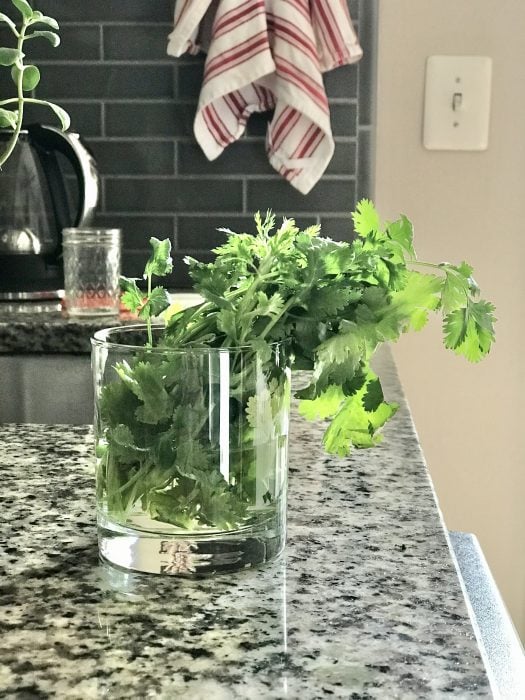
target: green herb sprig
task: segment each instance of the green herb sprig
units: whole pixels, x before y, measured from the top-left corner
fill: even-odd
[[[130,311],[137,314],[139,318],[146,321],[149,347],[153,345],[152,328],[152,319],[170,306],[170,299],[167,290],[161,286],[152,288],[152,276],[164,276],[170,273],[173,268],[171,254],[171,243],[169,239],[161,241],[153,236],[149,241],[153,251],[145,266],[144,277],[147,281],[147,291],[145,295],[137,285],[138,278],[127,278],[123,276],[120,279],[120,286],[123,292],[122,303]]]
[[[32,9],[31,5],[25,0],[10,0],[20,15],[20,22],[15,22],[6,14],[0,12],[0,23],[6,24],[14,38],[14,47],[0,47],[0,65],[11,69],[11,77],[16,89],[16,97],[9,98],[0,100],[0,128],[11,130],[12,134],[0,156],[0,168],[5,164],[15,148],[22,126],[24,114],[24,105],[28,103],[42,105],[51,109],[59,119],[61,127],[64,131],[69,128],[70,120],[68,113],[55,103],[25,96],[36,88],[40,81],[40,71],[36,65],[23,63],[26,56],[24,49],[27,42],[35,39],[42,38],[48,41],[56,48],[61,41],[58,34],[59,26],[56,20]],[[14,104],[14,108],[9,107]]]

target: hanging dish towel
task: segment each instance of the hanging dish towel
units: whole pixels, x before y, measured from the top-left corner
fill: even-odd
[[[322,72],[358,60],[363,54],[352,25],[346,0],[178,0],[175,9],[175,26],[169,38],[168,53],[175,56],[207,50],[204,75],[194,126],[195,137],[209,160],[217,158],[228,145],[243,135],[250,113],[274,109],[274,115],[268,126],[266,146],[270,164],[303,194],[308,193],[322,175],[333,155],[334,145],[331,129],[328,102],[322,80]]]

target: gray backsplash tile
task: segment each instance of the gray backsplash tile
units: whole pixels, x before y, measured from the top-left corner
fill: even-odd
[[[125,250],[136,250],[143,251],[148,247],[150,238],[155,237],[159,239],[167,238],[171,238],[173,243],[174,217],[173,215],[152,214],[150,211],[147,216],[139,215],[134,216],[128,215],[121,215],[113,213],[109,214],[99,213],[96,218],[96,224],[105,227],[114,227],[121,228],[123,232],[123,246]],[[144,264],[144,256],[142,253],[142,259]]]
[[[71,131],[78,132],[85,138],[101,136],[102,132],[102,104],[97,102],[71,102],[67,100],[61,100],[59,104],[69,113],[71,120]],[[30,104],[26,106],[25,113],[27,123],[36,122],[50,124],[58,127],[58,124],[49,108],[38,105]]]
[[[321,216],[320,220],[322,236],[323,235],[337,241],[350,241],[354,236],[353,223],[350,214],[336,217],[334,216]]]
[[[196,107],[192,104],[182,104],[171,101],[153,101],[145,102],[128,100],[116,103],[109,101],[104,102],[105,112],[105,127],[107,136],[134,136],[147,139],[160,137],[176,139],[182,137],[193,137],[193,123]],[[122,166],[122,173],[126,174],[125,162]]]
[[[340,67],[326,73],[323,77],[326,91],[329,98],[357,98],[358,88],[358,73],[356,64],[349,65]]]
[[[370,128],[366,127],[362,127],[359,131],[359,140],[357,174],[357,199],[370,198],[373,186],[373,162],[370,156],[373,148],[372,140],[373,136]]]
[[[44,41],[32,42],[31,51],[43,73],[36,97],[56,100],[71,113],[73,130],[79,131],[96,155],[101,173],[102,197],[96,222],[109,226],[120,226],[124,232],[124,274],[141,275],[150,236],[172,238],[177,264],[170,283],[177,286],[190,285],[182,252],[190,251],[202,259],[211,259],[210,249],[224,240],[216,227],[253,231],[252,211],[271,207],[280,215],[294,215],[302,227],[322,220],[326,234],[345,241],[352,230],[349,214],[358,197],[370,195],[373,140],[371,126],[373,117],[375,14],[377,0],[347,0],[365,51],[365,58],[358,64],[339,68],[324,75],[330,105],[332,126],[336,142],[335,154],[323,178],[306,197],[297,192],[270,167],[265,153],[265,136],[270,113],[250,117],[245,136],[210,163],[194,140],[193,123],[202,80],[204,56],[173,58],[166,55],[167,38],[172,26],[174,0],[34,0],[35,7],[60,21],[62,44],[56,51]],[[27,120],[56,124],[50,111],[35,106],[27,107]],[[8,71],[0,68],[0,96],[10,96],[13,90]]]
[[[173,0],[37,0],[33,5],[46,14],[54,17],[63,22],[83,22],[87,21],[104,22],[170,22],[173,17]]]
[[[33,40],[26,47],[28,59],[37,61],[46,60],[60,61],[99,60],[101,51],[100,38],[101,29],[99,24],[84,24],[80,25],[65,25],[60,28],[60,37],[61,41],[58,47],[54,48],[49,41],[41,38]]]
[[[173,88],[172,81],[174,68],[168,65],[155,66],[145,65],[117,65],[109,63],[94,64],[85,62],[78,66],[74,64],[66,65],[47,64],[41,69],[46,79],[42,87],[45,91],[46,95],[53,99],[74,98],[87,98],[103,100],[121,98],[173,98]]]
[[[326,170],[327,175],[332,174],[346,175],[350,172],[355,172],[356,162],[356,149],[357,145],[355,141],[336,141],[334,154]]]
[[[358,96],[360,107],[360,123],[368,125],[374,123],[375,100],[376,84],[375,86],[376,59],[377,53],[376,49],[377,13],[377,0],[358,0],[362,17],[366,12],[366,21],[361,22],[359,36],[364,55],[358,65],[358,77],[359,81]]]
[[[334,136],[340,136],[355,137],[357,134],[357,103],[345,103],[341,104],[331,104],[330,107],[331,123]]]
[[[351,209],[355,201],[355,181],[348,179],[335,179],[325,176],[310,192],[306,197],[293,188],[283,188],[280,179],[266,181],[262,187],[260,180],[250,180],[247,184],[247,202],[249,211],[272,209],[279,214],[291,216],[302,213],[311,212],[320,213],[325,212],[329,213]]]
[[[178,97],[181,99],[188,99],[197,101],[198,99],[203,79],[203,70],[204,66],[203,61],[187,63],[183,61],[179,63],[178,76]]]
[[[194,212],[198,211],[209,212],[236,212],[242,208],[242,194],[243,184],[241,179],[224,181],[220,179],[140,178],[116,177],[106,177],[106,210],[121,212]]]
[[[130,61],[137,60],[160,61],[173,63],[173,59],[167,55],[167,37],[172,28],[169,24],[149,25],[111,25],[102,26],[103,36],[103,55],[105,60],[117,60]]]
[[[126,170],[128,174],[137,175],[141,174],[150,175],[174,175],[175,158],[174,153],[174,145],[172,141],[149,142],[136,140],[117,140],[97,139],[90,142],[101,174],[122,174],[122,162],[126,162]]]
[[[182,175],[198,174],[209,175],[231,174],[244,175],[248,173],[252,175],[261,175],[276,176],[275,170],[270,166],[265,150],[264,140],[258,139],[253,141],[242,140],[232,144],[214,161],[209,162],[195,141],[178,143],[178,172]]]
[[[260,136],[265,137],[266,135],[269,120],[272,118],[273,112],[267,111],[269,112],[258,113],[254,113],[250,118],[248,122],[246,131],[247,135],[252,136]]]

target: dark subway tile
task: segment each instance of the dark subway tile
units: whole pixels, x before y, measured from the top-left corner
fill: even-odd
[[[171,102],[138,102],[110,103],[105,104],[106,116],[106,135],[111,136],[177,137],[193,136],[193,124],[195,109],[194,105],[184,105]]]
[[[70,130],[79,133],[82,137],[100,136],[102,127],[101,118],[101,104],[93,102],[85,103],[68,103],[65,101],[61,101],[60,105],[67,111],[71,119],[71,125]],[[47,124],[59,127],[59,121],[50,108],[41,105],[27,104],[25,108],[25,123],[40,123]]]
[[[173,18],[173,4],[172,0],[44,0],[36,0],[34,7],[62,22],[116,21],[129,22],[134,21],[157,22],[170,22]]]
[[[355,103],[348,104],[330,104],[330,112],[332,131],[335,136],[344,136],[355,137],[357,132],[357,107]]]
[[[247,126],[247,134],[250,136],[266,136],[268,124],[271,120],[273,116],[273,110],[260,113],[255,113],[250,116]]]
[[[103,34],[104,60],[160,60],[176,62],[174,58],[167,55],[167,37],[171,29],[171,25],[103,25]]]
[[[179,63],[178,68],[178,95],[180,99],[197,99],[201,90],[203,79],[204,64],[202,60],[201,62],[183,63]]]
[[[251,210],[272,208],[276,212],[289,216],[294,216],[296,212],[335,212],[348,210],[353,204],[355,197],[355,181],[349,180],[323,178],[306,196],[300,193],[288,183],[283,180],[253,181],[248,181],[248,208]]]
[[[343,217],[321,217],[321,234],[325,237],[327,237],[337,241],[344,241],[349,242],[355,237],[353,223],[350,214]],[[354,208],[353,206],[349,207],[349,211]]]
[[[358,159],[357,180],[357,199],[370,198],[373,187],[373,171],[374,157],[373,140],[372,135],[369,129],[359,129]]]
[[[61,40],[59,46],[55,48],[46,40],[42,38],[32,40],[24,46],[28,56],[27,60],[43,61],[48,60],[58,61],[75,60],[100,60],[100,27],[96,25],[81,25],[79,26],[64,26],[60,28],[59,33]]]
[[[150,251],[149,241],[152,236],[160,239],[169,238],[173,241],[174,235],[174,217],[170,215],[158,215],[130,216],[114,214],[106,214],[102,212],[96,215],[96,225],[107,227],[116,227],[122,229],[123,244],[123,248],[127,250],[134,249],[139,250]]]
[[[25,42],[24,46],[25,62],[27,64],[50,60],[56,61],[69,60],[95,60],[100,58],[100,28],[95,24],[78,26],[63,26],[58,31],[60,42],[56,48],[45,38],[41,36]],[[0,47],[16,48],[17,39],[6,24],[0,24]],[[34,25],[26,34],[27,38],[34,31],[51,30],[51,28],[43,25]],[[20,28],[19,13],[14,9],[10,16]],[[1,3],[0,11],[4,9]]]
[[[169,66],[138,66],[78,64],[62,65],[47,65],[43,70],[42,80],[38,88],[38,97],[43,98],[89,98],[108,99],[131,98],[171,98],[173,93],[172,76],[173,68]]]
[[[324,74],[324,82],[328,98],[353,98],[357,97],[358,85],[358,70],[357,63],[340,67],[330,71]]]
[[[152,142],[136,140],[106,141],[96,141],[91,143],[101,174],[121,174],[125,168],[125,174],[169,175],[174,173],[174,146],[172,142]]]
[[[356,174],[356,142],[336,142],[335,147],[334,154],[326,170],[326,174],[334,174],[347,175],[351,176]]]
[[[264,141],[240,141],[230,144],[218,158],[209,162],[199,145],[195,143],[178,143],[178,165],[180,174],[208,174],[212,175],[221,174],[266,174],[270,175],[275,173],[268,161]]]
[[[373,123],[375,107],[375,91],[376,83],[375,79],[377,47],[376,27],[377,23],[377,0],[367,0],[366,11],[361,11],[362,18],[360,21],[360,42],[363,49],[363,56],[358,65],[359,75],[359,92],[358,96],[360,105],[359,114],[360,123],[370,125]],[[359,0],[362,4],[365,0]]]
[[[178,250],[209,250],[223,243],[228,235],[216,229],[221,228],[227,228],[238,233],[256,233],[256,228],[253,215],[226,215],[215,214],[204,217],[179,216],[177,227]],[[317,222],[316,217],[300,217],[295,221],[300,228],[304,228]],[[282,218],[277,217],[277,225],[281,224]]]
[[[185,180],[170,178],[150,178],[146,179],[106,178],[106,210],[122,212],[149,211],[159,212],[237,211],[242,208],[242,181],[229,180],[226,184],[221,179]]]
[[[254,220],[245,216],[212,214],[206,217],[189,217],[179,216],[177,220],[177,242],[179,250],[210,250],[215,247],[224,243],[227,237],[225,233],[217,230],[219,228],[229,228],[236,231],[243,232],[249,231]]]

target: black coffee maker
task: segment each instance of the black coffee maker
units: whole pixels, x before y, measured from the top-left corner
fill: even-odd
[[[61,233],[63,228],[74,226],[89,226],[92,222],[99,196],[99,178],[93,156],[76,133],[64,133],[53,127],[31,124],[21,133],[14,151],[0,173],[0,301],[10,300],[57,299],[62,295],[63,283],[62,246]],[[9,134],[0,132],[0,147],[8,141]]]

